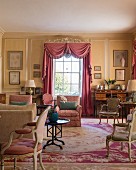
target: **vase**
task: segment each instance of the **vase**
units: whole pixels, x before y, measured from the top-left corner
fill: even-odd
[[[114,84],[110,84],[109,87],[110,90],[116,89],[115,88]]]
[[[106,83],[105,85],[105,90],[108,90],[109,88],[109,87]]]
[[[58,114],[59,113],[55,112],[49,115],[49,121],[52,122],[52,123],[57,121],[58,119]]]

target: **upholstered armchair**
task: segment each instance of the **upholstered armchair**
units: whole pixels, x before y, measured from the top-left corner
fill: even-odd
[[[17,105],[21,104],[20,105],[32,104],[32,95],[10,95],[9,98],[9,104]]]
[[[102,104],[101,107],[99,114],[99,118],[100,120],[99,125],[101,122],[101,117],[106,117],[107,118],[107,122],[108,124],[108,120],[110,117],[114,118],[114,122],[115,124],[115,120],[116,118],[119,123],[118,119],[119,115],[120,104],[119,106],[120,101],[119,98],[108,98],[107,100],[107,104]]]
[[[52,107],[54,103],[53,102],[53,96],[51,94],[47,93],[46,93],[44,94],[43,95],[42,100],[44,105],[52,105]]]
[[[131,154],[131,149],[134,147],[131,147],[131,144],[134,142],[136,142],[136,109],[132,115],[132,119],[131,123],[122,123],[114,124],[113,126],[113,130],[112,134],[108,135],[106,138],[107,155],[108,158],[109,154],[109,147],[110,149],[109,143],[112,142],[117,142],[121,143],[121,149],[123,149],[123,143],[128,143],[128,150],[129,160],[132,161]]]
[[[80,104],[80,96],[57,96],[57,105],[56,109],[59,115],[59,118],[66,118],[70,119],[70,122],[64,126],[72,126],[74,127],[79,126],[80,128],[81,124],[81,121],[82,107]]]
[[[1,170],[4,170],[4,160],[9,158],[14,159],[14,168],[15,170],[17,158],[18,159],[21,158],[33,156],[33,170],[37,170],[38,169],[37,164],[37,157],[39,157],[40,167],[41,165],[42,170],[45,170],[44,166],[43,166],[41,154],[42,154],[42,144],[44,136],[44,130],[45,123],[47,116],[48,110],[50,109],[50,105],[39,117],[37,121],[38,122],[31,122],[27,123],[25,127],[21,129],[17,129],[11,132],[9,138],[9,140],[1,145],[0,152]],[[31,139],[23,137],[23,135],[25,135],[29,134],[32,133],[34,137],[35,138],[31,138]],[[14,134],[16,134],[19,136],[16,138],[14,138]]]

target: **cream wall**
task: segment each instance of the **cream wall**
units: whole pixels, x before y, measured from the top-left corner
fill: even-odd
[[[2,93],[2,42],[3,30],[0,29],[0,71],[1,69],[0,74],[0,93]]]
[[[130,34],[81,34],[80,36],[76,34],[72,35],[73,34],[69,35],[68,34],[64,35],[59,35],[51,34],[53,35],[45,34],[20,33],[5,33],[3,36],[2,46],[3,46],[2,50],[3,66],[2,83],[3,81],[2,90],[4,92],[19,92],[20,88],[20,86],[24,86],[26,80],[29,79],[34,79],[37,87],[42,87],[42,82],[41,77],[39,78],[34,78],[33,76],[33,72],[36,71],[40,71],[41,73],[42,68],[43,54],[44,48],[43,46],[45,41],[52,41],[54,40],[63,38],[68,37],[72,39],[80,39],[85,42],[90,42],[92,51],[91,55],[92,65],[92,75],[93,81],[91,85],[93,87],[94,87],[98,84],[102,84],[104,83],[104,79],[112,78],[113,80],[115,77],[115,69],[121,69],[119,68],[113,67],[113,50],[128,50],[128,67],[122,68],[126,70],[126,76],[125,81],[116,82],[119,84],[127,84],[127,82],[131,77],[132,52],[132,42],[134,38],[134,35]],[[13,70],[8,70],[7,63],[8,63],[7,58],[7,51],[23,51],[23,70],[18,70],[16,71],[20,71],[20,85],[10,85],[9,82],[9,72]],[[101,73],[102,76],[101,79],[94,79],[94,73]],[[34,64],[40,64],[40,70],[34,70],[33,65]],[[101,71],[94,71],[94,66],[101,66]]]

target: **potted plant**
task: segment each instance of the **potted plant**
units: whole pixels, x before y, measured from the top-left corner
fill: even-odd
[[[55,108],[53,106],[50,110],[49,108],[48,115],[48,117],[50,122],[56,122],[58,119],[58,114]]]

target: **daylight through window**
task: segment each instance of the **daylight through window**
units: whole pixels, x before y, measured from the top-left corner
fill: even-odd
[[[69,55],[68,57],[66,56],[64,56],[58,59],[54,59],[54,82],[53,89],[55,97],[57,95],[81,95],[82,79],[82,59],[79,59]]]

